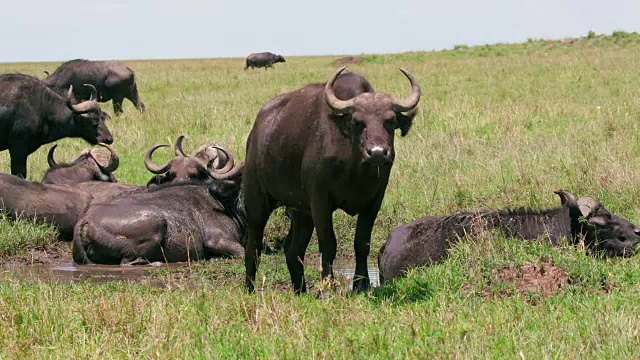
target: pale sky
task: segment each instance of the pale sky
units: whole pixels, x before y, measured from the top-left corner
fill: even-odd
[[[424,0],[367,1],[333,0],[128,0],[1,0],[0,5],[0,62],[35,61],[61,61],[75,58],[100,59],[150,59],[244,57],[252,52],[270,51],[284,55],[329,55],[375,53],[393,53],[418,50],[436,50],[450,48],[457,44],[476,45],[500,42],[521,42],[531,38],[559,39],[586,35],[589,30],[609,34],[615,30],[640,31],[640,0]]]

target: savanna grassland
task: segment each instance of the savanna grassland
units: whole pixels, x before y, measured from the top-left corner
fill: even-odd
[[[156,277],[168,283],[166,288],[127,282],[58,284],[20,280],[4,274],[0,286],[0,358],[515,358],[635,358],[640,350],[640,259],[597,259],[572,246],[555,248],[539,243],[522,243],[493,235],[454,247],[448,260],[438,265],[412,272],[407,278],[366,294],[354,295],[336,292],[321,300],[310,294],[296,298],[291,292],[283,254],[264,255],[258,275],[260,292],[246,295],[243,288],[244,267],[241,259],[203,262],[179,269],[157,271]],[[371,261],[392,228],[426,215],[439,215],[484,208],[549,207],[559,206],[555,188],[598,198],[608,209],[640,225],[640,35],[617,32],[612,35],[561,41],[532,40],[524,44],[463,47],[448,51],[361,56],[361,63],[347,66],[366,77],[377,91],[405,97],[411,88],[397,67],[405,67],[420,81],[423,96],[410,134],[396,138],[397,157],[387,194],[373,231]],[[124,115],[108,121],[121,161],[116,175],[121,183],[144,184],[151,177],[142,164],[145,151],[155,143],[172,143],[179,134],[189,134],[185,150],[213,141],[227,146],[238,159],[244,158],[244,143],[260,107],[275,96],[313,82],[325,82],[336,69],[333,57],[291,57],[271,70],[243,70],[244,59],[223,59],[125,62],[136,71],[139,90],[148,111],[141,115],[126,101]],[[518,267],[529,262],[553,264],[565,271],[569,283],[550,298],[536,292],[518,293],[512,285],[496,282],[495,273],[505,266]],[[34,244],[43,247],[58,247],[51,227],[0,220],[0,257],[21,256]],[[334,215],[341,257],[350,257],[356,220],[338,212]],[[23,72],[41,77],[43,70],[53,71],[58,63],[0,64],[0,72]],[[78,139],[61,140],[57,153],[58,161],[74,159],[87,144]],[[46,168],[46,145],[29,158],[29,179],[39,181]],[[274,215],[267,230],[267,241],[271,243],[286,233],[286,218]],[[317,265],[312,260],[306,275],[312,288],[321,287]],[[9,172],[7,151],[0,154],[0,171]],[[170,151],[157,151],[157,163],[170,159]],[[317,257],[317,244],[313,240],[306,254]],[[113,115],[110,102],[102,106]]]

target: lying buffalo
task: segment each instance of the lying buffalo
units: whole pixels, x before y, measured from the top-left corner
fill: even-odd
[[[394,133],[399,128],[404,136],[408,131],[413,118],[400,115],[415,109],[420,99],[421,91],[417,81],[408,72],[401,70],[411,84],[411,94],[406,100],[397,100],[386,94],[361,91],[367,87],[362,81],[353,83],[350,87],[356,96],[347,100],[336,98],[334,83],[345,68],[341,68],[324,84],[313,84],[292,92],[281,95],[267,103],[260,111],[248,138],[243,179],[244,198],[247,214],[248,240],[245,252],[246,284],[249,291],[253,291],[259,257],[263,248],[264,228],[273,210],[280,205],[292,208],[292,235],[286,250],[286,260],[295,293],[305,292],[304,265],[305,252],[315,226],[322,255],[322,278],[333,276],[332,266],[336,253],[336,238],[333,230],[332,213],[339,208],[351,215],[359,214],[354,244],[356,256],[354,290],[364,290],[370,286],[367,265],[372,228],[383,200],[395,156]]]
[[[156,175],[149,180],[146,186],[158,185],[166,183],[185,182],[189,180],[199,180],[204,181],[210,177],[210,167],[214,167],[217,172],[228,172],[233,165],[226,157],[226,151],[222,150],[216,145],[204,145],[192,156],[185,155],[182,145],[185,135],[180,135],[177,140],[174,147],[176,156],[161,166],[154,164],[152,158],[153,154],[157,149],[170,146],[163,144],[159,144],[155,145],[147,151],[144,162],[145,166],[148,170]]]
[[[92,199],[92,194],[67,185],[43,184],[28,181],[16,176],[0,173],[0,206],[3,212],[12,218],[19,218],[54,225],[58,230],[63,240],[71,241],[76,221],[84,214]]]
[[[64,63],[57,68],[52,74],[47,76],[43,81],[46,85],[59,92],[73,86],[77,89],[81,89],[81,84],[90,84],[96,87],[99,95],[98,101],[102,102],[106,102],[113,99],[113,104],[115,115],[122,114],[122,103],[125,98],[131,101],[138,109],[141,113],[145,110],[145,106],[139,96],[134,72],[121,62],[115,61],[92,61],[81,59],[76,59]],[[90,95],[88,91],[77,90],[76,97],[79,99],[88,99]]]
[[[501,230],[507,237],[529,240],[539,239],[543,236],[556,246],[561,238],[568,238],[573,243],[579,243],[582,239],[589,249],[601,251],[610,256],[630,256],[636,253],[636,248],[640,238],[640,229],[628,221],[611,213],[597,201],[589,196],[577,198],[566,190],[555,191],[561,198],[561,207],[541,211],[525,210],[484,211],[469,213],[460,213],[447,216],[430,216],[419,219],[410,224],[399,226],[392,231],[380,251],[378,262],[381,281],[397,278],[410,268],[429,265],[444,259],[452,245],[459,240],[468,236],[473,238],[483,232],[494,229]]]
[[[282,62],[286,62],[283,56],[274,54],[270,52],[264,52],[260,53],[253,53],[248,56],[246,60],[245,70],[250,67],[252,68],[257,67],[257,68],[264,67],[266,71],[266,69],[271,68],[274,63]]]
[[[87,101],[75,104],[73,87],[69,87],[66,97],[62,97],[50,89],[41,81],[33,77],[20,74],[6,74],[0,76],[0,151],[9,149],[11,159],[11,173],[26,178],[27,174],[27,157],[43,145],[67,137],[80,137],[92,144],[101,143],[111,144],[114,140],[104,122],[105,118],[98,104],[95,100],[96,91],[93,86],[81,87],[90,89],[92,94]]]
[[[245,218],[239,182],[226,180],[233,177],[239,169],[232,169],[224,174],[218,173],[210,174],[216,179],[198,183],[165,184],[142,192],[135,192],[108,202],[92,205],[83,218],[78,221],[75,229],[73,241],[73,260],[79,264],[97,263],[106,264],[141,264],[158,261],[165,262],[177,262],[204,259],[217,256],[239,256],[243,254],[242,240],[245,232]]]
[[[67,164],[66,163],[60,164],[55,161],[54,154],[57,144],[50,149],[47,157],[49,168],[45,173],[41,182],[45,184],[72,184],[85,181],[118,182],[113,174],[119,165],[119,158],[115,150],[109,145],[102,143],[98,143],[98,145],[106,148],[110,152],[110,157],[107,165],[103,166],[97,158],[94,150],[85,149],[78,158],[71,163]]]

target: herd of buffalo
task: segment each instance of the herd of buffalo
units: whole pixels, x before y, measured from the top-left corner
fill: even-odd
[[[394,136],[397,128],[404,137],[411,128],[422,92],[416,78],[401,68],[412,90],[404,100],[376,91],[364,77],[341,68],[324,84],[309,84],[297,90],[277,96],[261,108],[247,140],[245,158],[237,165],[229,151],[213,143],[203,145],[191,156],[183,151],[184,134],[178,137],[173,145],[175,156],[165,164],[155,164],[152,153],[168,144],[151,146],[144,158],[145,167],[153,174],[145,187],[118,183],[114,174],[120,162],[105,122],[109,117],[98,104],[112,99],[115,115],[121,114],[123,99],[129,99],[140,111],[144,111],[133,71],[118,61],[71,60],[43,79],[21,74],[0,74],[0,151],[9,149],[12,175],[0,174],[0,202],[5,215],[54,224],[63,240],[72,241],[72,256],[76,264],[146,264],[154,262],[178,262],[216,257],[245,257],[246,287],[253,292],[257,268],[264,245],[264,229],[273,210],[284,205],[291,224],[283,245],[294,293],[306,292],[303,258],[315,228],[322,260],[321,278],[332,278],[337,245],[331,214],[339,208],[351,216],[358,215],[354,243],[356,266],[353,287],[357,292],[370,288],[367,265],[372,229],[382,204],[395,157]],[[379,252],[378,264],[382,282],[397,278],[411,268],[428,265],[443,260],[454,243],[495,229],[506,236],[526,240],[542,240],[558,245],[560,237],[585,246],[595,253],[613,256],[632,256],[640,239],[640,228],[613,214],[592,197],[579,197],[559,189],[560,207],[543,210],[479,211],[442,216],[428,216],[393,229]],[[98,149],[85,150],[73,163],[59,164],[54,155],[57,144],[50,148],[47,159],[49,167],[40,183],[27,181],[27,157],[43,145],[67,137],[78,137],[109,150],[109,159],[100,158]],[[269,52],[249,55],[245,67],[268,67],[285,59]]]

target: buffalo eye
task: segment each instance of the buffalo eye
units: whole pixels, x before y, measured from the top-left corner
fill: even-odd
[[[395,119],[384,120],[384,125],[385,129],[391,132],[392,132],[397,128]]]
[[[636,236],[640,236],[640,229],[637,228],[633,230],[633,231]]]

